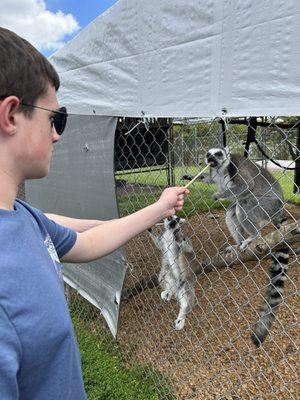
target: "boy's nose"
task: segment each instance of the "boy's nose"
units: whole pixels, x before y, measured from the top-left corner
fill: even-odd
[[[55,143],[59,141],[60,139],[60,135],[57,134],[59,133],[57,133],[55,128],[53,125],[52,132],[52,142]]]

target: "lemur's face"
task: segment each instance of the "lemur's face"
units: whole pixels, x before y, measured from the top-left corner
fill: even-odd
[[[165,219],[164,222],[165,229],[170,229],[175,230],[179,229],[181,225],[185,223],[185,219],[179,217],[174,214],[174,215],[170,217]]]
[[[219,167],[228,159],[228,154],[225,148],[212,148],[208,150],[205,156],[205,160],[206,164],[209,164],[212,168]]]

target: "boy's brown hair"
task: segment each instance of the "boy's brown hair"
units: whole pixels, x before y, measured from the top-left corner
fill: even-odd
[[[60,83],[59,77],[53,66],[50,63],[38,50],[27,41],[11,31],[0,27],[0,97],[6,97],[12,95],[17,96],[23,103],[34,105],[39,97],[43,96],[46,92],[49,84],[58,90]],[[32,113],[32,109],[27,107],[20,107],[20,111],[24,112],[28,117]]]

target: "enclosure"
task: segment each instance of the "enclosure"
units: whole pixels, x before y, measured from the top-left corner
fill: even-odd
[[[34,205],[50,212],[82,218],[111,219],[125,216],[156,201],[166,186],[187,185],[186,175],[194,176],[204,168],[206,151],[227,146],[231,154],[238,154],[262,167],[267,168],[274,178],[269,194],[277,193],[282,211],[279,184],[283,191],[285,216],[278,224],[270,218],[269,224],[258,227],[259,235],[243,249],[235,243],[226,214],[241,201],[216,199],[217,185],[198,180],[192,183],[183,210],[178,214],[187,220],[182,228],[184,237],[191,244],[193,257],[188,261],[188,271],[195,293],[195,302],[182,330],[173,329],[179,306],[175,298],[165,303],[160,296],[164,285],[159,280],[163,255],[146,231],[118,251],[87,265],[64,265],[66,292],[81,347],[92,338],[94,356],[109,332],[117,339],[111,339],[111,352],[120,355],[122,368],[132,369],[138,363],[143,381],[153,389],[151,399],[202,399],[206,400],[299,399],[298,374],[299,328],[297,324],[299,315],[299,191],[300,177],[299,78],[300,2],[265,1],[213,0],[205,1],[119,0],[113,8],[98,18],[50,59],[60,74],[62,83],[58,101],[68,107],[69,114],[66,135],[56,146],[51,173],[42,183],[30,182],[26,188],[26,198]],[[273,308],[266,313],[275,320],[264,342],[257,349],[251,339],[268,291],[273,295]],[[252,166],[247,178],[241,184],[257,205],[244,211],[247,215],[259,213],[265,188],[253,186],[253,180],[267,183],[266,173]],[[83,359],[87,391],[102,379],[98,376],[89,381],[87,373],[95,368],[96,361]],[[234,178],[242,171],[232,164],[236,173],[224,175],[220,184],[224,189],[230,189]],[[89,399],[116,399],[105,390],[103,394]],[[163,225],[156,225],[152,230],[158,235],[163,233]],[[176,296],[182,286],[176,282]],[[122,393],[124,400],[133,398]],[[135,397],[149,400],[142,394]]]
[[[128,368],[138,362],[143,365],[145,383],[150,376],[155,376],[154,390],[158,399],[298,399],[299,329],[297,323],[299,316],[299,276],[298,249],[299,231],[293,237],[289,237],[286,230],[281,239],[290,248],[289,271],[284,290],[283,300],[276,315],[276,320],[265,342],[257,349],[251,341],[251,333],[258,316],[269,281],[268,269],[276,243],[268,244],[268,250],[259,255],[252,251],[246,255],[237,248],[235,256],[228,259],[224,251],[225,246],[234,243],[226,225],[225,217],[228,201],[213,200],[215,186],[196,181],[191,186],[183,211],[179,213],[187,221],[183,228],[184,232],[191,241],[195,252],[195,261],[189,266],[197,275],[195,285],[196,301],[192,311],[188,314],[184,329],[179,331],[174,330],[174,322],[178,313],[178,302],[174,299],[167,303],[160,298],[161,289],[158,284],[158,275],[161,268],[161,254],[146,231],[125,245],[125,257],[127,270],[122,296],[117,342],[121,349],[123,361]],[[244,154],[248,135],[251,128],[248,118],[230,120],[218,119],[209,120],[205,119],[133,119],[119,118],[116,131],[114,148],[115,186],[120,216],[124,216],[152,203],[166,186],[187,184],[180,178],[186,174],[194,174],[203,168],[205,152],[210,148],[223,146],[225,139],[231,152]],[[283,168],[264,158],[253,141],[249,147],[249,158],[269,169],[283,189],[287,218],[284,227],[298,225],[300,213],[299,205],[300,199],[294,182],[296,174],[295,166],[299,158],[297,145],[299,118],[265,118],[262,125],[256,127],[256,140],[266,154]],[[72,314],[76,320],[81,320],[85,331],[94,333],[102,341],[107,335],[107,325],[97,308],[90,304],[73,289],[67,286],[67,294]],[[262,232],[263,239],[276,228],[270,223]],[[157,230],[162,232],[162,227],[158,225]]]
[[[251,329],[256,320],[269,279],[267,269],[272,248],[261,257],[252,254],[246,262],[241,253],[237,253],[235,265],[227,267],[225,263],[215,263],[215,257],[230,243],[234,243],[225,224],[225,210],[229,203],[214,201],[212,197],[216,187],[197,181],[190,187],[191,193],[187,200],[182,214],[188,221],[184,229],[192,241],[198,262],[205,261],[205,268],[198,269],[196,285],[196,304],[187,320],[187,324],[183,331],[175,331],[173,326],[178,312],[178,305],[175,300],[167,304],[160,299],[160,288],[155,286],[157,275],[161,266],[160,254],[146,233],[132,241],[126,247],[128,269],[124,292],[125,299],[122,306],[120,323],[119,340],[128,346],[133,345],[137,346],[133,356],[156,367],[161,372],[170,374],[176,397],[182,399],[297,399],[297,374],[299,339],[297,324],[299,308],[297,244],[289,244],[291,255],[284,297],[277,319],[268,339],[260,349],[256,349],[251,341]],[[204,154],[209,148],[222,146],[224,138],[222,121],[180,120],[171,124],[169,138],[169,160],[174,166],[172,178],[176,185],[182,184],[181,175],[198,172],[204,165]],[[118,199],[121,215],[125,215],[151,202],[170,181],[167,169],[150,167],[147,171],[130,170],[116,173]],[[286,160],[281,164],[292,169],[299,156],[296,144],[298,119],[265,119],[266,125],[257,128],[256,137],[268,156],[275,160]],[[299,198],[294,187],[294,171],[281,168],[262,156],[253,142],[250,146],[249,157],[267,166],[283,187],[289,224],[299,220]],[[226,124],[226,139],[231,152],[244,154],[249,124],[249,118],[246,124]],[[275,227],[270,226],[263,232],[264,237]],[[160,130],[158,121],[153,124]],[[284,128],[284,123],[289,124],[288,128]]]

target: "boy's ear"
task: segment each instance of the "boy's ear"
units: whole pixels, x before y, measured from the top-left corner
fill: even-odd
[[[2,101],[0,101],[0,132],[5,135],[12,135],[16,133],[17,127],[17,120],[16,115],[18,111],[20,103],[19,99],[15,96],[9,96]]]

